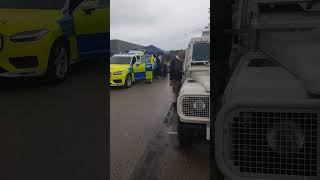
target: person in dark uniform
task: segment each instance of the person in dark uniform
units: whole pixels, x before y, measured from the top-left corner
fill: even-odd
[[[166,64],[165,65],[164,60],[162,60],[162,77],[165,78],[167,77],[168,72],[168,68]]]
[[[157,55],[156,60],[157,67],[156,70],[157,78],[162,76],[161,70],[162,71],[161,61],[159,57]]]
[[[183,50],[180,50],[177,55],[170,63],[170,84],[173,88],[174,98],[174,103],[176,103],[181,87],[183,71],[183,63],[185,56],[185,54]]]

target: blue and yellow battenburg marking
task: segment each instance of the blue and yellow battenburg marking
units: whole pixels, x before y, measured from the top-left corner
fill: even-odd
[[[87,59],[90,57],[103,57],[107,58],[109,53],[109,42],[110,34],[109,29],[110,17],[109,19],[110,4],[110,0],[96,0],[98,7],[89,15],[81,9],[81,4],[73,10],[69,9],[71,3],[76,1],[66,0],[66,5],[64,9],[49,10],[29,9],[0,9],[0,17],[3,17],[8,23],[0,24],[0,35],[3,39],[0,55],[0,76],[6,76],[11,74],[17,76],[23,76],[27,74],[36,74],[46,72],[48,65],[49,55],[52,47],[56,40],[63,37],[67,40],[70,46],[70,53],[72,62],[76,62],[83,59]],[[41,30],[46,30],[47,32],[41,38],[34,41],[14,42],[9,39],[15,34],[36,31],[40,31]],[[34,67],[22,68],[17,68],[9,61],[12,57],[16,58],[23,57],[32,57],[36,58],[38,62]]]

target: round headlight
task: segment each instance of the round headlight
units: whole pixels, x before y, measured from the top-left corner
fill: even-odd
[[[196,110],[205,110],[206,106],[206,105],[203,101],[199,100],[197,102],[196,100],[193,104],[193,108]]]
[[[296,153],[301,149],[304,147],[305,141],[305,135],[303,130],[299,128],[296,124],[292,123],[287,123],[285,122],[279,126],[272,129],[271,129],[267,135],[267,141],[270,148],[275,151],[281,154],[287,154]]]

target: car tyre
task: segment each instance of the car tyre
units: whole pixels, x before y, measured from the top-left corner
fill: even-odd
[[[193,138],[191,129],[187,126],[187,124],[180,121],[178,121],[178,125],[177,129],[178,133],[178,138],[180,146],[181,147],[185,148],[186,147],[190,147],[192,144],[192,138]]]
[[[130,88],[132,85],[132,78],[129,73],[126,77],[125,82],[125,88]]]
[[[48,66],[46,76],[46,80],[49,82],[57,83],[65,80],[67,76],[69,70],[70,62],[70,54],[69,49],[66,42],[62,40],[57,40],[53,45],[50,52],[49,57]]]

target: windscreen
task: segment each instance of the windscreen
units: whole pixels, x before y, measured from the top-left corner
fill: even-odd
[[[192,61],[209,61],[210,59],[210,43],[195,43],[193,46]]]
[[[1,0],[0,3],[0,9],[63,9],[63,8],[65,4],[66,0]]]
[[[117,56],[113,56],[115,57],[111,57],[110,62],[110,64],[130,64],[131,62],[131,57],[125,57]]]

